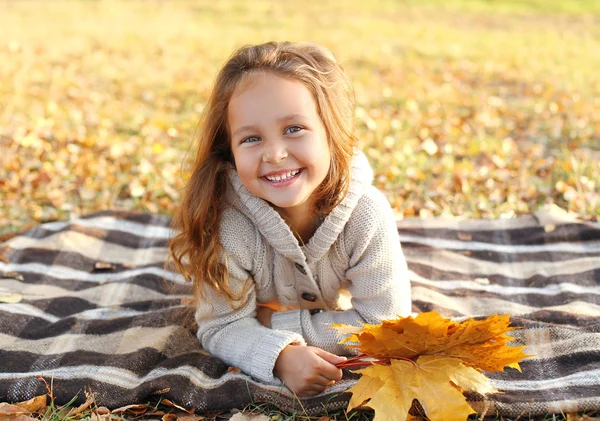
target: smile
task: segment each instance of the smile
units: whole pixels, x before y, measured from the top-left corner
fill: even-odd
[[[272,183],[278,183],[292,179],[296,177],[301,171],[301,169],[295,169],[297,170],[293,170],[279,174],[275,176],[264,176],[264,178],[268,181]]]

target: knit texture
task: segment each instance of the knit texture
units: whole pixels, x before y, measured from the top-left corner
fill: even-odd
[[[263,382],[280,384],[272,372],[280,350],[292,343],[315,346],[337,354],[348,353],[347,347],[337,344],[342,338],[329,327],[333,323],[359,325],[363,323],[379,323],[385,319],[407,316],[411,311],[410,288],[406,262],[400,246],[394,214],[384,195],[371,185],[372,171],[364,155],[359,153],[352,160],[350,190],[342,202],[327,215],[308,243],[301,247],[286,223],[268,203],[248,192],[233,168],[228,173],[229,185],[220,230],[220,239],[224,249],[222,260],[228,267],[230,289],[240,296],[233,309],[224,296],[208,289],[197,310],[198,336],[204,348],[212,354]],[[281,310],[273,314],[271,330],[263,326],[255,319],[258,304],[274,305]]]

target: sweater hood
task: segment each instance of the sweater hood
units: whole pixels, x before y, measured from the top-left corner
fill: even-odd
[[[296,262],[308,261],[308,263],[321,259],[336,240],[346,224],[358,202],[372,183],[373,173],[365,156],[362,152],[357,152],[351,162],[351,178],[348,193],[341,203],[330,212],[302,250],[290,228],[276,211],[264,200],[251,194],[243,185],[235,168],[230,168],[227,173],[229,182],[225,198],[227,203],[251,220],[268,243],[279,253]]]

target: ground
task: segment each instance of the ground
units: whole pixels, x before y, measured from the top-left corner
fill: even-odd
[[[367,1],[358,0],[307,2],[253,0],[197,1],[0,1],[0,240],[38,222],[64,219],[102,209],[120,208],[172,214],[188,173],[199,118],[216,72],[234,49],[244,44],[278,40],[305,40],[323,44],[333,52],[353,81],[357,100],[356,121],[360,145],[376,170],[376,185],[386,193],[398,217],[453,217],[498,218],[533,212],[550,202],[590,220],[600,217],[600,41],[600,1],[535,0]],[[300,414],[284,414],[260,407],[272,419],[306,419]],[[548,414],[544,419],[566,419]]]
[[[376,170],[376,183],[388,196],[399,218],[418,216],[474,217],[493,218],[533,212],[545,203],[555,203],[588,219],[600,216],[600,72],[600,1],[483,1],[339,1],[311,2],[298,9],[296,2],[242,1],[130,1],[0,1],[0,110],[0,187],[0,234],[9,235],[31,224],[109,208],[133,209],[171,214],[176,206],[190,166],[180,166],[190,159],[197,122],[217,70],[235,48],[245,44],[276,40],[304,40],[322,43],[334,53],[354,83],[358,106],[356,113],[360,144]]]

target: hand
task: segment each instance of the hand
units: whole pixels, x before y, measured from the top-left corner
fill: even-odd
[[[257,312],[256,319],[264,326],[268,328],[271,328],[271,316],[276,311],[268,307],[262,306],[258,306],[257,308]]]
[[[343,374],[341,369],[337,368],[334,364],[347,360],[346,358],[335,355],[316,347],[295,345],[289,345],[282,350],[275,364],[274,372],[292,392],[299,396],[311,396],[322,392],[327,387],[332,385],[337,381],[341,380]]]

